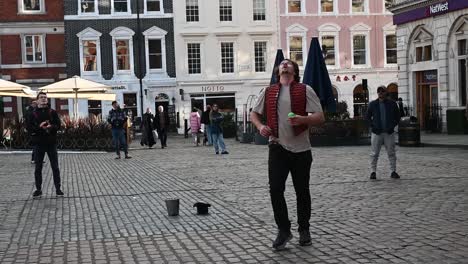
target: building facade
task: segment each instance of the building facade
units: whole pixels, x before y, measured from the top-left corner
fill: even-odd
[[[59,0],[9,0],[0,2],[0,78],[29,86],[33,89],[55,82],[66,77],[65,68],[64,29],[63,14],[63,1]],[[2,97],[1,111],[6,118],[12,118],[18,116],[22,116],[25,109],[30,103],[32,99],[17,97]],[[68,114],[68,100],[51,99],[51,105],[61,114]]]
[[[133,117],[142,116],[142,109],[151,108],[154,112],[156,105],[162,105],[173,111],[174,107],[171,98],[175,98],[175,81],[176,73],[175,64],[173,8],[172,0],[140,0],[136,1],[124,0],[65,0],[65,43],[67,51],[67,72],[68,76],[78,75],[84,78],[106,84],[112,87],[120,104],[125,106]],[[81,115],[85,116],[91,114],[106,116],[111,107],[111,101],[80,100],[78,108]]]
[[[391,9],[394,14],[394,21],[397,26],[398,58],[400,91],[404,93],[409,103],[414,109],[414,113],[419,119],[421,127],[426,130],[439,131],[446,129],[446,111],[451,108],[464,107],[467,103],[467,94],[468,26],[468,1],[463,0],[431,1],[418,0],[414,1],[395,0]]]
[[[233,113],[237,107],[239,115],[245,113],[261,90],[269,84],[278,43],[278,10],[275,1],[260,0],[246,1],[224,0],[185,0],[187,1],[174,1],[176,57],[177,87],[178,95],[176,103],[181,120],[189,118],[190,111],[194,107],[204,109],[207,104],[218,104],[222,112]]]
[[[280,22],[281,46],[285,53],[285,57],[290,58],[298,62],[303,72],[312,36],[319,38],[337,101],[346,101],[351,116],[362,117],[367,107],[368,101],[377,98],[376,90],[380,86],[388,87],[392,97],[395,101],[400,95],[397,80],[396,30],[392,20],[392,13],[387,10],[391,1],[385,0],[278,0],[280,8]]]

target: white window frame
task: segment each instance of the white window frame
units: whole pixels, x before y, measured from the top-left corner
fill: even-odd
[[[370,43],[370,35],[371,27],[363,23],[358,23],[350,28],[351,34],[350,33],[351,53],[351,68],[370,68],[372,64],[370,59],[370,48],[371,50]],[[364,35],[366,39],[365,43],[366,45],[366,64],[362,65],[355,65],[354,62],[354,36],[356,36],[357,35]]]
[[[203,70],[205,65],[203,59],[204,59],[203,54],[204,47],[203,42],[202,40],[186,39],[184,47],[185,57],[185,61],[186,71],[187,76],[203,76],[204,74]],[[200,46],[200,73],[189,73],[188,54],[188,44],[199,44]]]
[[[270,40],[268,39],[253,39],[252,42],[253,51],[252,52],[253,56],[252,57],[252,66],[253,64],[252,72],[254,72],[256,74],[262,74],[268,72],[269,72],[269,68],[268,64],[269,58],[269,44]],[[265,50],[265,71],[261,71],[257,72],[255,68],[255,43],[258,42],[264,42],[266,43]]]
[[[364,0],[364,11],[362,12],[358,12],[354,13],[352,9],[352,1],[354,0],[350,0],[349,3],[350,4],[349,7],[350,8],[349,11],[351,15],[356,15],[369,14],[369,0]]]
[[[89,27],[84,30],[78,33],[77,36],[79,39],[80,66],[80,72],[81,76],[88,76],[99,78],[97,77],[102,77],[101,72],[101,55],[100,42],[100,38],[103,34]],[[83,50],[83,41],[96,41],[96,52],[97,64],[96,71],[84,71],[83,56],[84,55]]]
[[[131,15],[131,4],[130,0],[126,0],[127,4],[127,12],[117,12],[114,10],[115,2],[117,0],[110,0],[111,2],[111,14],[114,15]]]
[[[165,38],[167,34],[167,31],[165,31],[155,26],[154,26],[149,29],[143,32],[143,34],[145,37],[145,43],[146,65],[146,72],[150,74],[163,74],[167,75],[166,56],[166,49]],[[161,40],[161,48],[162,64],[162,68],[160,69],[150,69],[149,56],[149,40],[157,40],[157,39]]]
[[[338,69],[341,67],[340,64],[340,57],[339,50],[340,52],[339,45],[339,37],[341,29],[339,25],[331,23],[326,23],[328,24],[324,24],[319,27],[318,26],[319,36],[319,40],[321,47],[322,45],[322,37],[325,36],[332,36],[334,37],[335,47],[334,51],[335,53],[335,65],[327,65],[327,68],[332,69]]]
[[[337,15],[339,13],[338,8],[338,2],[337,0],[333,0],[333,12],[322,12],[321,7],[321,0],[318,0],[318,14],[323,16],[330,15]]]
[[[198,12],[198,21],[187,21],[187,4],[186,0],[184,0],[185,2],[184,6],[185,8],[185,22],[190,24],[195,23],[200,23],[201,19],[200,13],[201,14],[200,4],[199,0],[194,0],[197,2]]]
[[[225,76],[234,75],[238,73],[237,61],[237,43],[235,39],[228,38],[218,39],[218,47],[219,61],[218,59],[219,67],[219,75]],[[222,70],[222,49],[221,47],[222,43],[232,43],[233,49],[233,72],[228,72],[224,73]]]
[[[218,4],[218,9],[217,11],[218,15],[217,19],[219,23],[232,23],[234,22],[235,14],[234,12],[235,8],[234,9],[235,1],[237,0],[231,0],[231,20],[229,21],[221,21],[221,2],[219,2],[224,0],[217,0]]]
[[[22,58],[23,64],[30,64],[28,65],[35,64],[45,64],[46,62],[46,40],[45,42],[46,35],[44,34],[23,34],[25,35],[21,35],[22,49],[22,54],[23,54]],[[40,38],[42,49],[42,60],[40,61],[27,61],[26,56],[26,37],[28,36],[32,36],[34,40],[34,36],[40,36]]]
[[[134,31],[126,27],[117,27],[108,34],[112,36],[112,58],[113,62],[114,78],[118,78],[124,76],[129,76],[134,77],[134,69],[135,67],[134,62],[134,58],[133,51],[134,53],[133,44],[133,36],[135,33]],[[130,69],[128,70],[117,70],[117,56],[116,51],[117,53],[116,40],[127,40],[128,42]]]
[[[265,23],[267,20],[267,12],[268,14],[267,5],[267,0],[262,0],[264,4],[265,10],[265,19],[263,20],[254,20],[254,4],[255,4],[253,0],[252,2],[252,13],[251,20],[255,23]]]
[[[81,16],[95,16],[99,14],[99,11],[98,0],[94,0],[95,11],[91,13],[91,12],[82,13],[81,10],[81,1],[83,0],[77,0],[78,2],[78,15]]]
[[[390,23],[383,27],[384,38],[383,41],[384,59],[384,67],[396,67],[398,64],[398,62],[394,63],[387,63],[387,44],[386,37],[389,35],[395,35],[396,38],[396,26],[392,24],[394,23]],[[396,48],[398,49],[398,45]]]
[[[302,38],[302,43],[303,61],[303,65],[299,65],[299,68],[302,69],[304,68],[307,62],[307,33],[308,29],[305,27],[299,24],[294,24],[292,25],[286,29],[286,33],[287,41],[286,39],[287,47],[287,51],[286,58],[290,58],[290,37],[297,36],[303,37]]]
[[[38,0],[40,5],[40,10],[25,10],[24,7],[24,0],[17,0],[18,2],[18,13],[21,14],[45,14],[46,12],[45,5],[45,1],[43,0]],[[5,1],[7,0],[2,0]]]
[[[285,13],[289,15],[302,15],[306,14],[306,1],[304,0],[300,0],[301,2],[301,12],[289,12],[289,0],[285,0]]]
[[[164,2],[163,0],[159,0],[160,4],[160,11],[148,11],[148,7],[147,6],[148,0],[144,0],[144,14],[164,14]]]

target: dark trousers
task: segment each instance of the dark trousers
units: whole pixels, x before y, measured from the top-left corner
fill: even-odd
[[[299,231],[309,229],[309,222],[311,215],[311,201],[309,185],[310,175],[310,171],[312,160],[312,155],[310,150],[305,152],[295,153],[289,151],[285,149],[279,144],[269,144],[269,150],[268,171],[269,177],[270,195],[276,224],[280,230],[286,231],[290,230],[291,224],[288,215],[287,205],[284,197],[285,185],[289,172],[291,172],[293,183],[295,189],[296,195],[297,208]]]
[[[31,161],[35,161],[35,155],[37,146],[34,144],[32,146],[32,154]]]
[[[42,186],[42,171],[44,159],[46,152],[49,159],[52,170],[54,183],[56,190],[60,190],[61,184],[60,176],[60,172],[58,164],[58,158],[57,145],[53,144],[43,145],[40,144],[35,146],[35,184],[37,190],[41,190]]]
[[[166,142],[167,144],[167,129],[165,128],[160,128],[158,132],[158,135],[160,139],[161,143],[162,148],[167,146]]]
[[[120,148],[124,148],[123,149],[126,156],[128,153],[128,149],[126,141],[125,133],[123,128],[113,128],[112,131],[112,135],[116,152],[117,155],[120,156]]]

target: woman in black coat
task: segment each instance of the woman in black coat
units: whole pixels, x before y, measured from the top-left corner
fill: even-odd
[[[165,110],[163,106],[159,106],[153,123],[155,128],[157,129],[159,139],[160,139],[161,143],[161,147],[164,149],[167,145],[167,130],[169,129],[170,123],[168,112],[166,111]]]
[[[141,129],[142,133],[142,137],[141,142],[140,141],[141,146],[148,145],[150,149],[155,143],[156,145],[155,139],[153,135],[153,129],[154,131],[153,124],[154,116],[151,112],[151,108],[147,108],[146,113],[143,115]]]

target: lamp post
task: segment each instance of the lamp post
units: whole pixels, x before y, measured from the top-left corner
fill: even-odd
[[[137,44],[138,50],[138,75],[140,90],[140,112],[142,116],[143,114],[143,87],[142,78],[143,80],[142,67],[143,60],[142,51],[142,43],[141,34],[142,36],[141,30],[140,11],[139,4],[140,0],[136,0],[137,23],[137,40],[138,46]]]

